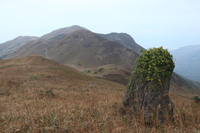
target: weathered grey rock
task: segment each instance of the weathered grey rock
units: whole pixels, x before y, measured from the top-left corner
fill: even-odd
[[[151,124],[157,121],[161,123],[172,120],[173,116],[173,112],[174,106],[173,102],[170,100],[169,95],[170,82],[171,76],[174,66],[170,54],[161,48],[157,48],[159,49],[150,49],[151,51],[143,52],[145,53],[141,56],[140,56],[137,62],[137,64],[132,74],[129,82],[127,86],[127,90],[122,100],[124,106],[127,112],[128,111],[131,117],[132,116],[138,116],[142,118],[144,118],[145,123]],[[158,71],[155,74],[154,71]],[[159,55],[155,54],[159,53]],[[166,61],[161,61],[164,60]]]
[[[169,120],[172,118],[174,106],[173,102],[170,99],[168,94],[169,92],[170,79],[167,79],[163,85],[162,86],[158,86],[153,89],[152,90],[151,83],[148,83],[147,86],[142,85],[144,84],[139,83],[139,81],[134,84],[131,85],[129,91],[127,90],[125,95],[122,101],[123,101],[123,104],[127,110],[128,111],[132,113],[134,112],[135,113],[140,115],[144,115],[144,120],[148,123],[153,123],[151,122],[158,118],[159,122],[164,122],[164,120]]]

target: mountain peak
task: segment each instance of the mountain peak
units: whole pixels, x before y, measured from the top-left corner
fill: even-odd
[[[58,29],[53,31],[52,32],[45,35],[40,38],[45,39],[47,40],[54,37],[58,36],[62,34],[67,35],[75,31],[80,30],[88,30],[86,28],[76,25],[71,25],[73,26]]]

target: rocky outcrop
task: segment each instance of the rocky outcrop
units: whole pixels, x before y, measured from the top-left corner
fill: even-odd
[[[161,123],[172,118],[173,114],[174,105],[172,101],[170,100],[169,95],[170,81],[172,72],[174,68],[174,64],[172,58],[172,56],[167,52],[169,51],[165,50],[161,47],[162,48],[157,48],[151,49],[144,51],[137,61],[137,64],[132,74],[129,82],[127,88],[127,90],[124,97],[122,101],[126,109],[130,114],[134,114],[138,116],[140,115],[144,120],[146,123],[151,124],[156,121],[158,121]]]
[[[157,90],[153,90],[151,86],[151,83],[149,83],[145,86],[141,84],[136,83],[131,86],[129,91],[127,91],[123,99],[123,104],[128,111],[132,113],[136,113],[138,115],[143,115],[144,119],[147,123],[152,123],[155,119],[159,120],[160,123],[164,122],[164,120],[169,120],[172,118],[174,106],[173,102],[171,101],[168,94],[169,90],[170,79],[169,79],[161,86],[157,86],[155,89]]]

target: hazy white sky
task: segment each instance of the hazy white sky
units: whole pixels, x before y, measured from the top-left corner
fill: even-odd
[[[119,32],[125,32],[131,35],[137,43],[146,48],[164,46],[164,48],[172,49],[188,45],[193,45],[200,44],[200,0],[0,0],[0,24],[1,28],[0,33],[0,43],[13,39],[18,36],[23,35],[41,36],[56,29],[66,27],[73,25],[80,25],[94,32],[102,33]]]

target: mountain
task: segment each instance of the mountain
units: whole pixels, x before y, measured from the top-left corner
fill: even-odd
[[[183,75],[183,76],[192,80],[200,81],[200,45],[192,45],[194,46],[189,46],[183,47],[173,51],[171,51],[172,56],[173,55],[175,63],[175,69],[174,71],[179,74]]]
[[[0,59],[3,59],[4,58],[15,51],[21,46],[30,41],[35,40],[39,37],[27,36],[20,36],[14,39],[1,44],[0,45]]]
[[[112,33],[108,34],[99,34],[100,36],[111,41],[115,41],[120,43],[121,44],[125,47],[131,50],[132,50],[137,53],[140,54],[140,52],[143,48],[144,50],[144,48],[137,44],[133,38],[129,35],[125,33]]]
[[[28,42],[39,39],[39,37],[29,36],[20,36],[16,38],[7,42],[0,44],[0,59],[4,59],[5,58],[9,55],[15,51],[20,47]],[[65,36],[70,33],[74,31],[83,29],[86,30],[85,28],[75,25],[70,27],[64,28],[63,28],[56,30],[41,37],[40,38],[40,39],[44,39],[47,40],[54,37],[57,37],[57,39],[61,39],[64,35]]]
[[[77,25],[72,25],[74,26],[59,29],[51,32],[51,33],[46,34],[40,38],[42,39],[46,39],[47,40],[51,38],[60,36],[61,37],[71,33],[78,30],[87,30],[87,29]]]
[[[126,85],[130,75],[136,62],[136,60],[140,53],[138,54],[139,50],[144,48],[135,43],[135,42],[129,35],[122,33],[113,33],[105,35],[101,34],[94,33],[82,27],[73,26],[66,28],[57,30],[50,33],[34,41],[29,42],[22,46],[16,51],[12,54],[7,57],[7,59],[17,58],[30,55],[36,54],[72,67],[78,70],[99,78],[107,79],[113,81],[124,84]],[[198,82],[194,84],[198,86],[194,86],[193,81],[188,80],[184,79],[180,76],[173,75],[172,86],[173,90],[182,90],[194,93],[199,93],[199,89]],[[182,86],[181,83],[185,83]]]
[[[15,58],[29,55],[36,54],[44,57],[49,58],[64,64],[73,64],[74,66],[81,67],[95,67],[108,64],[113,64],[120,65],[126,68],[128,68],[135,65],[135,60],[138,56],[138,54],[132,50],[128,49],[121,44],[115,41],[111,41],[100,36],[99,35],[88,30],[78,30],[73,32],[66,35],[59,35],[51,38],[47,40],[42,38],[38,39],[39,40],[29,42],[25,45],[21,47],[7,58]]]

